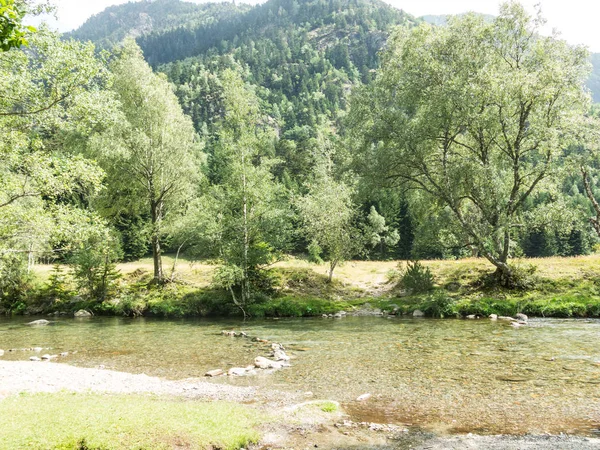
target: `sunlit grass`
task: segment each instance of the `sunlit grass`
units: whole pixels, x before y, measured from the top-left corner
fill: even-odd
[[[210,403],[142,396],[58,393],[52,394],[21,395],[0,400],[0,448],[7,450],[14,449],[170,449],[174,448],[197,449],[213,448],[236,449],[257,441],[259,437],[255,427],[262,420],[255,410],[242,405],[220,402]]]

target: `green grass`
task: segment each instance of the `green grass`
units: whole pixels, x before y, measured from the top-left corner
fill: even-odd
[[[0,400],[0,448],[7,450],[16,449],[76,449],[80,450],[153,449],[169,449],[174,448],[197,449],[213,448],[226,449],[236,449],[258,441],[259,435],[255,428],[262,419],[254,409],[241,405],[222,402],[209,403],[141,396],[120,396],[93,394],[58,393],[52,394],[21,395]]]
[[[337,403],[329,401],[325,401],[320,404],[320,407],[321,411],[329,413],[338,411],[339,407]]]

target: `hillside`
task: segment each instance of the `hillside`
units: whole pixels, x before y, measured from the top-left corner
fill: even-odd
[[[243,4],[238,7],[232,2],[196,4],[178,0],[143,0],[109,7],[88,19],[81,27],[66,35],[82,41],[92,41],[102,48],[109,48],[128,36],[138,37],[145,34],[181,26],[190,27],[201,27],[240,14],[250,9],[250,6]]]

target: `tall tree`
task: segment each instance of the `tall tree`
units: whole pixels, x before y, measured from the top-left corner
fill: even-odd
[[[524,204],[553,173],[557,154],[568,144],[589,100],[584,85],[588,72],[588,53],[584,48],[572,47],[555,37],[542,37],[536,32],[542,23],[541,17],[531,18],[517,2],[502,4],[499,17],[489,24],[474,14],[452,20],[447,28],[433,28],[425,24],[411,31],[397,30],[393,35],[383,56],[382,68],[374,84],[357,95],[353,104],[354,135],[363,141],[361,162],[387,181],[424,192],[435,202],[448,210],[465,244],[474,246],[495,268],[498,282],[509,287],[514,281],[513,270],[509,264],[516,228],[521,225]]]
[[[0,236],[2,251],[29,253],[31,262],[33,253],[49,249],[53,231],[66,216],[64,212],[68,206],[80,206],[72,200],[84,201],[99,188],[103,175],[102,171],[94,162],[72,154],[71,145],[84,142],[99,129],[100,118],[107,118],[107,112],[114,104],[104,88],[108,80],[108,73],[103,63],[95,57],[93,45],[61,40],[57,35],[43,31],[34,35],[31,40],[32,51],[12,51],[0,53],[0,200]]]
[[[262,270],[274,262],[285,247],[289,236],[289,225],[290,209],[283,186],[275,181],[272,170],[277,161],[273,159],[275,134],[266,117],[261,115],[257,97],[244,84],[240,76],[232,70],[227,70],[222,75],[225,116],[219,127],[212,165],[216,184],[209,194],[213,203],[217,205],[218,234],[222,240],[220,251],[224,264],[217,272],[216,281],[229,290],[236,305],[246,314],[245,308],[260,288],[257,284],[260,280]]]
[[[356,211],[353,202],[353,189],[343,181],[334,179],[332,163],[333,150],[327,141],[321,140],[320,151],[315,152],[313,159],[314,166],[312,179],[307,184],[308,191],[306,195],[298,199],[297,204],[302,222],[302,230],[309,242],[309,251],[314,256],[322,257],[329,262],[328,281],[332,281],[335,268],[342,263],[357,253],[362,245],[362,239],[355,225],[356,217]]]
[[[150,242],[153,256],[154,272],[154,282],[161,284],[164,280],[162,261],[162,226],[166,215],[180,212],[186,201],[193,197],[200,173],[203,160],[202,145],[198,140],[190,119],[183,113],[170,85],[163,76],[155,74],[145,61],[141,51],[133,40],[127,40],[111,65],[111,71],[114,77],[113,89],[122,106],[123,120],[121,124],[96,143],[100,153],[100,162],[108,173],[108,189],[104,204],[114,213],[129,209],[145,210],[151,221]]]

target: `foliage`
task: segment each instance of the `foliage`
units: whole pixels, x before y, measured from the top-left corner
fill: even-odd
[[[361,236],[356,224],[356,212],[352,198],[353,190],[345,183],[334,179],[331,169],[331,151],[324,147],[323,154],[315,155],[315,167],[312,181],[308,183],[308,193],[296,201],[302,223],[302,230],[309,243],[309,249],[312,253],[313,260],[317,257],[315,251],[319,249],[325,253],[318,256],[329,262],[329,280],[331,281],[336,267],[360,251]]]
[[[564,41],[536,34],[542,19],[529,17],[523,8],[514,2],[502,5],[499,18],[490,23],[475,15],[453,19],[447,28],[433,28],[425,24],[411,31],[399,29],[391,37],[383,56],[382,69],[373,85],[360,91],[353,104],[351,123],[354,138],[362,143],[360,164],[377,177],[422,192],[429,201],[447,210],[451,218],[450,231],[466,245],[473,246],[496,267],[498,282],[508,286],[512,284],[512,273],[508,261],[515,248],[515,232],[522,223],[525,203],[551,179],[560,152],[574,137],[589,100],[583,85],[587,75],[587,50],[568,46]]]
[[[391,229],[389,225],[386,225],[386,219],[376,211],[375,205],[371,207],[363,232],[367,246],[368,246],[372,249],[379,248],[380,253],[382,256],[385,254],[386,248],[395,246],[400,240],[400,236],[397,230]]]
[[[434,277],[429,267],[424,266],[418,261],[407,261],[406,268],[401,272],[400,279],[400,286],[402,287],[412,294],[419,294],[432,291],[434,287]]]
[[[73,275],[78,287],[82,290],[89,299],[100,302],[116,294],[117,280],[121,277],[114,264],[122,255],[117,238],[107,229],[101,226],[96,229],[92,229],[87,238],[83,240],[80,247],[74,250],[69,259],[70,264],[73,270]]]
[[[109,110],[114,104],[111,96],[105,90],[109,77],[103,62],[95,57],[93,45],[61,40],[56,34],[41,30],[30,39],[31,50],[0,53],[0,123],[0,152],[3,158],[0,167],[0,252],[12,255],[10,266],[16,268],[27,262],[28,273],[39,258],[46,255],[59,256],[68,251],[77,240],[89,217],[84,211],[90,200],[101,188],[104,173],[94,162],[75,154],[74,149],[86,144],[93,135],[112,123],[107,119]]]
[[[17,309],[22,305],[29,290],[32,276],[27,270],[26,264],[18,253],[4,252],[0,254],[0,305],[9,311]]]
[[[8,51],[13,48],[17,48],[28,45],[27,34],[37,31],[33,26],[23,26],[22,21],[27,12],[26,3],[15,0],[0,0],[0,51]]]
[[[455,306],[455,300],[443,292],[439,292],[428,296],[420,305],[419,308],[427,317],[442,318],[456,316],[457,314]]]

